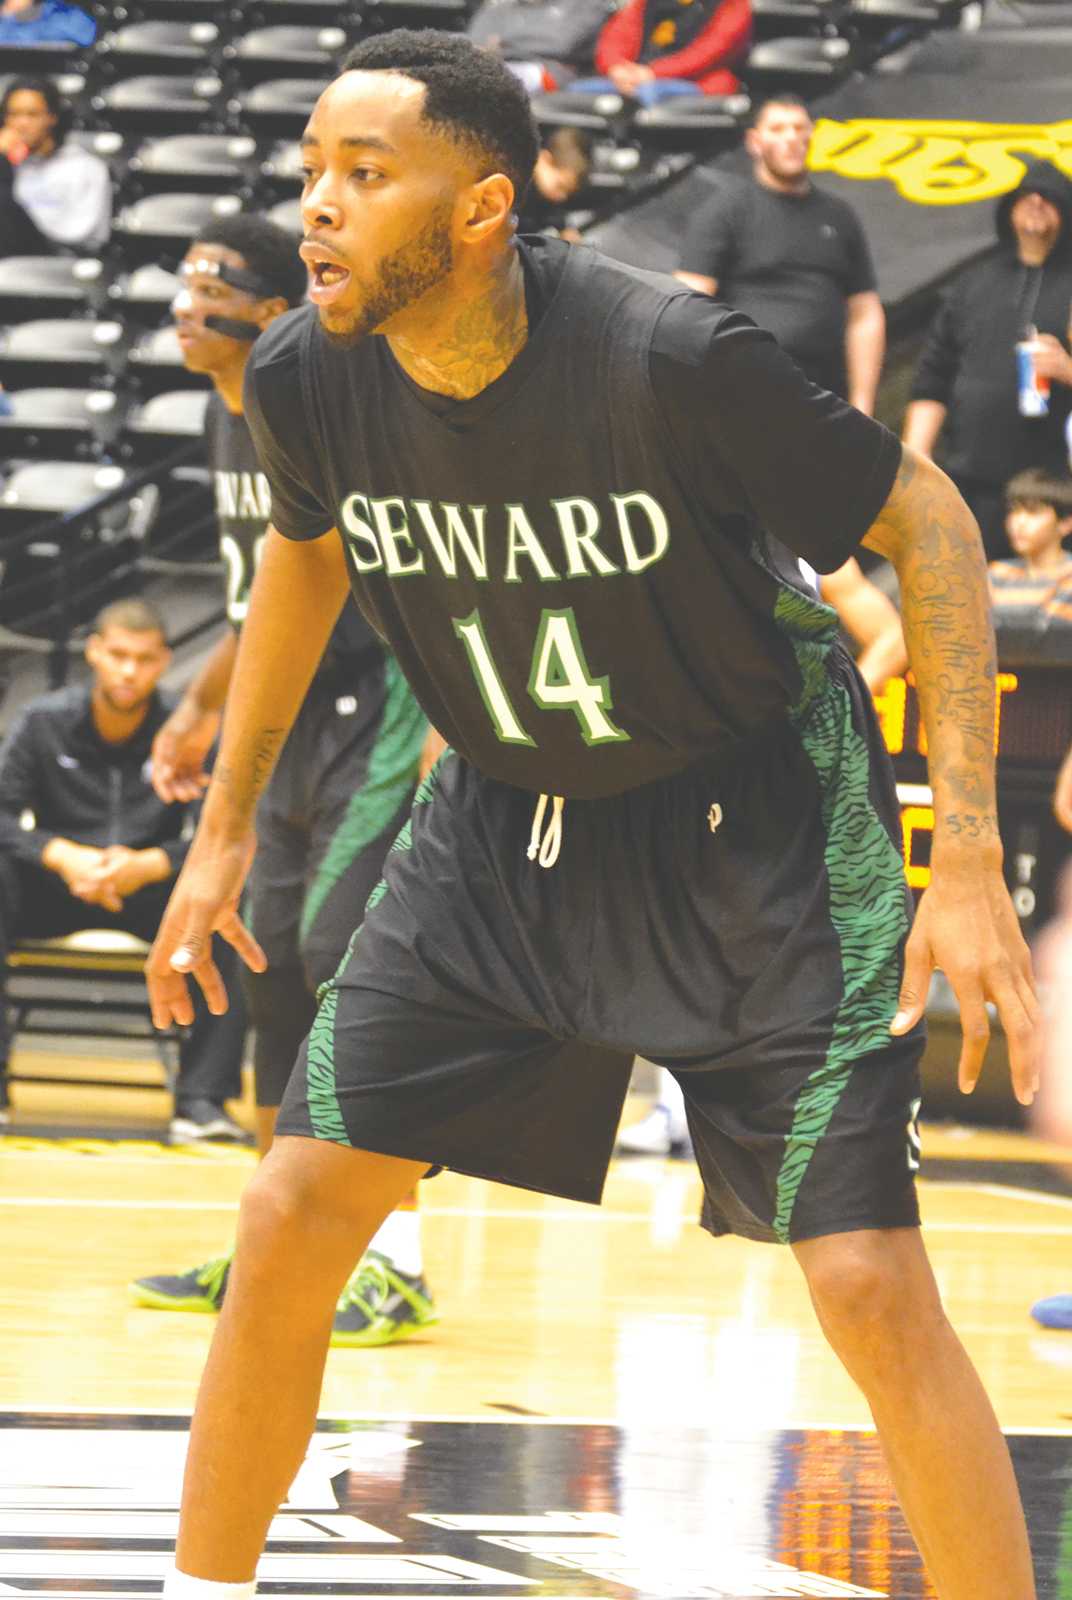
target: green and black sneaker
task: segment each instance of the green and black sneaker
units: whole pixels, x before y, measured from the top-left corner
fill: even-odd
[[[134,1281],[129,1287],[134,1302],[142,1306],[157,1309],[204,1313],[218,1312],[224,1300],[233,1250],[182,1274],[149,1276]]]
[[[423,1276],[411,1276],[398,1270],[390,1259],[370,1250],[362,1258],[339,1298],[333,1323],[331,1347],[376,1347],[404,1339],[437,1322],[438,1314]]]

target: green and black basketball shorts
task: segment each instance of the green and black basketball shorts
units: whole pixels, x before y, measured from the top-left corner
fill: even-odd
[[[600,1199],[634,1052],[670,1069],[682,1086],[705,1195],[703,1222],[710,1231],[788,1243],[835,1232],[917,1225],[914,1131],[924,1030],[890,1038],[911,909],[902,867],[895,788],[865,689],[847,666],[813,702],[805,718],[750,741],[725,760],[606,799],[565,802],[560,855],[550,869],[527,857],[536,796],[489,779],[449,751],[422,787],[337,977],[328,985],[282,1105],[276,1135],[313,1136],[578,1200]]]

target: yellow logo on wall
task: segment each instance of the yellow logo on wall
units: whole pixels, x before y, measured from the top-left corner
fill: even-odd
[[[842,122],[822,118],[817,121],[809,155],[809,168],[814,172],[830,172],[849,179],[890,181],[905,199],[922,205],[952,205],[998,197],[1019,185],[1029,160],[1046,158],[1072,178],[1072,120],[1051,124],[1006,124],[947,120],[853,119]]]

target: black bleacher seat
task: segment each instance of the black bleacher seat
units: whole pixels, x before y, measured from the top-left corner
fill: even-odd
[[[79,258],[56,256],[12,256],[0,259],[0,322],[39,317],[46,308],[51,315],[84,314],[98,306],[103,296],[103,263],[94,257]]]
[[[143,398],[171,389],[184,388],[205,388],[209,381],[202,375],[186,372],[174,327],[169,325],[140,334],[127,351],[128,375]]]
[[[302,185],[302,168],[304,156],[299,144],[292,138],[275,143],[263,158],[259,169],[262,188],[268,193],[279,198],[291,197]]]
[[[120,322],[87,318],[63,319],[39,319],[20,323],[0,329],[0,381],[5,387],[30,386],[81,387],[88,382],[106,379],[119,366],[124,330]]]
[[[214,22],[207,20],[182,21],[155,20],[132,23],[105,34],[96,46],[95,63],[108,74],[128,76],[135,73],[165,73],[176,71],[194,73],[209,70],[220,38],[220,30]]]
[[[218,23],[228,15],[229,7],[220,0],[124,0],[123,9],[130,21],[141,21],[157,19],[174,20],[187,23],[197,20],[208,20]]]
[[[219,191],[222,185],[244,193],[250,181],[257,148],[254,140],[248,136],[229,134],[188,134],[145,139],[130,158],[127,171],[132,182],[142,192],[161,192],[172,189],[189,192]]]
[[[631,135],[643,145],[661,149],[688,150],[707,156],[732,148],[738,143],[752,102],[746,95],[674,97],[663,104],[638,111],[631,125]]]
[[[201,437],[204,430],[204,419],[209,393],[206,389],[164,390],[131,409],[123,423],[119,447],[124,456],[142,462],[167,454],[188,440]]]
[[[321,79],[291,77],[263,82],[240,94],[232,104],[231,110],[238,114],[246,127],[255,134],[297,138],[302,133],[318,98],[329,79],[328,75]]]
[[[111,437],[117,409],[117,397],[110,390],[78,388],[29,388],[13,391],[7,396],[11,411],[0,415],[0,455],[8,460],[17,455],[61,455],[75,459],[90,456]]]
[[[823,39],[789,37],[761,42],[753,46],[739,73],[756,99],[773,92],[794,91],[806,98],[816,96],[837,86],[850,74],[853,64],[851,43],[843,38]]]
[[[81,509],[100,496],[120,486],[128,475],[123,468],[111,463],[77,462],[65,458],[15,463],[0,492],[0,540],[28,532],[60,515]],[[30,546],[30,553],[36,557],[70,556],[72,551],[61,551],[55,546]],[[84,536],[88,541],[96,535],[97,524],[86,526]],[[11,574],[5,573],[5,587]],[[108,519],[111,524],[116,520],[114,515]]]
[[[280,77],[315,76],[322,82],[333,75],[348,45],[348,32],[342,27],[291,26],[268,26],[250,31],[235,40],[225,53],[225,58],[232,62],[243,82],[250,84]]]
[[[93,96],[91,107],[100,118],[118,129],[142,130],[159,134],[198,130],[211,131],[222,87],[221,79],[211,74],[176,75],[138,75],[116,81]]]
[[[297,198],[283,200],[271,206],[266,213],[268,218],[286,231],[300,239],[304,231],[301,210],[301,201]]]
[[[108,288],[108,303],[119,313],[136,322],[156,327],[168,312],[172,301],[180,288],[179,277],[155,262],[145,264],[115,278]]]
[[[628,116],[628,109],[622,96],[615,91],[604,91],[596,93],[573,91],[566,89],[536,96],[532,99],[532,111],[539,126],[552,128],[563,126],[573,127],[598,134],[611,134]]]
[[[113,223],[112,241],[121,248],[124,261],[128,266],[157,260],[162,251],[175,260],[183,254],[190,239],[211,221],[237,214],[242,208],[241,196],[230,193],[204,193],[167,192],[147,195],[122,209]]]
[[[941,11],[935,0],[849,0],[849,5],[840,23],[841,33],[853,43],[857,67],[866,69],[882,57],[916,39],[922,38],[941,23]]]
[[[7,75],[53,76],[57,73],[67,71],[85,59],[85,53],[81,47],[70,43],[58,42],[35,43],[0,43],[0,73]]]
[[[371,25],[380,28],[418,28],[463,29],[468,22],[473,8],[469,0],[367,0],[364,8]]]
[[[246,26],[262,26],[291,24],[308,26],[357,28],[361,25],[364,0],[358,0],[355,5],[348,6],[344,0],[249,0]]]
[[[757,41],[795,36],[818,36],[835,31],[840,14],[844,11],[847,0],[752,0],[753,37]]]

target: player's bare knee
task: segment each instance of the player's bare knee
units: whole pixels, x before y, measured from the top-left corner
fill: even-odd
[[[905,1287],[895,1259],[876,1242],[860,1243],[857,1236],[846,1236],[838,1241],[824,1241],[824,1248],[806,1256],[802,1262],[810,1293],[823,1326],[832,1342],[838,1345],[869,1341],[878,1329],[884,1333],[900,1320],[905,1298]]]

